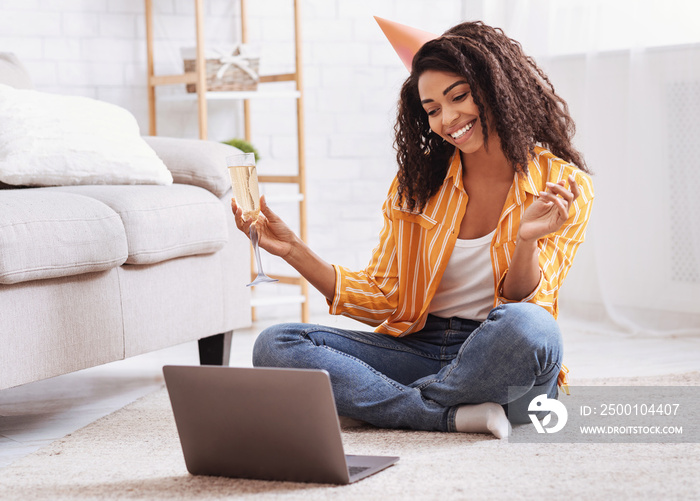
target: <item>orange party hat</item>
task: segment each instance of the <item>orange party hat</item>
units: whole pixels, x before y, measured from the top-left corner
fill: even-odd
[[[415,28],[375,16],[373,16],[398,55],[409,72],[411,71],[412,61],[414,56],[421,47],[427,42],[436,38],[437,35]]]

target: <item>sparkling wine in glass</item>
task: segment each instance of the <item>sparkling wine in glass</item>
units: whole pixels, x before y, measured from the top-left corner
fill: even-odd
[[[236,203],[243,211],[244,218],[256,221],[260,212],[260,198],[258,181],[254,153],[243,153],[229,156],[226,159]],[[250,238],[253,246],[258,272],[257,277],[248,286],[256,285],[262,283],[279,281],[266,275],[263,270],[260,255],[257,232],[254,223],[250,228]]]

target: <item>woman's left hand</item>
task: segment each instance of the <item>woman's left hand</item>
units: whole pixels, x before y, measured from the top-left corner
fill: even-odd
[[[568,177],[569,189],[566,188],[563,180],[558,183],[547,183],[547,191],[541,192],[539,197],[525,212],[521,220],[518,235],[519,239],[527,241],[535,241],[559,230],[564,223],[569,217],[569,212],[571,207],[580,194],[580,190],[573,175]]]

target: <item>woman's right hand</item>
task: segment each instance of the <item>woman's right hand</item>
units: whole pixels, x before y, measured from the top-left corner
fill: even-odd
[[[261,199],[261,211],[255,223],[250,219],[244,221],[242,209],[238,207],[234,198],[231,204],[237,227],[250,237],[250,226],[254,224],[258,235],[259,245],[269,253],[284,259],[329,300],[333,299],[335,288],[335,272],[333,267],[318,256],[269,208],[263,195]]]
[[[234,198],[231,199],[231,205],[237,227],[250,238],[250,227],[254,224],[257,231],[259,246],[271,254],[278,256],[284,259],[289,255],[294,244],[298,242],[298,237],[294,233],[286,224],[283,220],[272,211],[267,204],[263,195],[260,200],[261,208],[260,214],[255,222],[251,219],[244,219],[243,215],[243,211],[237,204]]]

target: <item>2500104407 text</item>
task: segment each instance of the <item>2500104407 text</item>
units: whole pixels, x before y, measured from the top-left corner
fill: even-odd
[[[601,416],[673,416],[677,415],[680,403],[673,404],[669,403],[661,404],[620,404],[622,403],[614,404],[609,403],[607,404],[601,404],[600,413]]]

